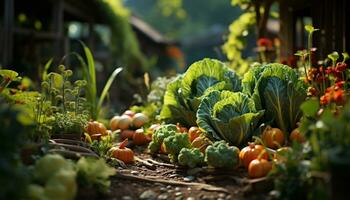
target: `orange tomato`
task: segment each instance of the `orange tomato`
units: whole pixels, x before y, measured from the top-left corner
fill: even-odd
[[[150,143],[150,140],[148,136],[146,136],[143,130],[144,129],[137,129],[133,135],[133,143],[136,145],[143,145],[148,143],[149,141]]]
[[[180,123],[178,123],[177,122],[176,127],[179,133],[187,133],[188,131],[188,129],[187,128],[180,125]]]
[[[209,141],[210,140],[204,137],[198,137],[196,138],[192,141],[191,146],[198,149],[203,153],[205,153],[206,148],[212,143]]]
[[[276,149],[280,147],[284,144],[284,140],[285,140],[284,134],[281,130],[277,128],[273,128],[269,126],[267,126],[262,135],[262,140],[267,147],[271,148]]]
[[[118,129],[119,129],[118,124],[121,117],[119,116],[114,116],[110,121],[110,127],[112,131],[114,131]]]
[[[188,132],[189,136],[189,137],[190,142],[194,142],[192,141],[194,140],[198,137],[199,137],[202,132],[201,131],[198,127],[191,127]]]
[[[251,161],[248,168],[248,174],[250,178],[260,178],[265,176],[269,173],[272,168],[272,166],[271,162],[270,162],[265,159],[255,159]]]
[[[259,157],[267,160],[269,156],[264,147],[265,146],[259,145],[255,145],[255,143],[249,143],[249,145],[248,146],[243,148],[240,153],[239,155],[241,162],[247,169],[251,161],[258,158]]]
[[[126,130],[122,130],[120,134],[120,139],[123,140],[129,138],[127,139],[132,139],[135,133],[135,131],[127,129]]]
[[[304,137],[301,133],[298,128],[297,128],[293,130],[290,135],[289,138],[290,141],[297,141],[299,143],[303,143],[305,142],[305,138]]]

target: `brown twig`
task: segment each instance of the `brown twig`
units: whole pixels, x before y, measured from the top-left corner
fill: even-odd
[[[134,156],[135,161],[139,162],[143,165],[147,167],[148,169],[155,170],[156,168],[156,166],[152,163],[147,160],[144,160],[136,156]]]
[[[90,147],[90,145],[84,142],[78,140],[64,139],[50,139],[49,141],[53,143],[61,143],[66,144],[77,145],[86,147]]]
[[[97,157],[97,154],[91,150],[81,146],[67,144],[59,143],[51,143],[48,145],[55,148],[56,147],[61,147],[72,151],[84,153],[88,153],[95,154]]]
[[[77,159],[83,156],[88,156],[97,158],[99,157],[95,154],[82,152],[76,152],[68,150],[62,149],[51,149],[47,152],[52,153],[57,153],[62,155],[67,158]]]
[[[211,191],[220,192],[229,193],[227,189],[220,187],[213,186],[208,184],[199,183],[189,182],[185,182],[169,180],[159,179],[160,178],[150,176],[146,177],[142,177],[131,175],[122,174],[118,173],[115,177],[117,178],[129,180],[140,181],[156,183],[161,183],[170,185],[185,186],[191,186],[198,189],[199,190]]]
[[[153,164],[166,167],[171,168],[176,168],[176,166],[172,164],[167,163],[163,163],[156,161],[152,159],[147,159],[146,161]]]

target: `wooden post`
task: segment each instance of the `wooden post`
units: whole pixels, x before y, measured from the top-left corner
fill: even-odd
[[[349,17],[345,14],[345,12],[350,6],[350,2],[344,0],[343,9],[344,15],[345,27],[343,39],[344,39],[344,47],[347,52],[350,53],[350,21]]]
[[[53,4],[53,14],[52,12],[53,18],[53,28],[52,26],[53,31],[56,35],[56,39],[53,46],[55,55],[60,60],[63,55],[63,32],[64,12],[64,1],[62,0],[55,0]]]
[[[3,51],[1,63],[4,66],[8,65],[12,63],[13,55],[13,39],[14,19],[14,0],[5,0],[4,11],[4,19],[3,36],[2,51]]]
[[[94,24],[93,22],[89,22],[89,32],[87,44],[91,51],[94,51],[95,47],[94,44],[95,46],[95,41],[94,28]]]
[[[293,55],[294,47],[294,31],[295,33],[294,26],[293,11],[291,7],[289,7],[287,3],[285,1],[281,1],[280,4],[280,40],[281,38],[283,48],[281,48],[281,53],[280,51],[281,58],[286,59],[290,56]]]

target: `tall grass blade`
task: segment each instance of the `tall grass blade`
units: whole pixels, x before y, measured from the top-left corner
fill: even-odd
[[[41,76],[42,80],[46,80],[47,76],[47,73],[53,61],[53,58],[52,58],[48,60],[44,67],[44,69],[42,73],[42,78]]]
[[[89,48],[82,42],[79,42],[82,44],[85,54],[87,61],[87,70],[88,74],[87,77],[90,77],[86,79],[88,79],[88,99],[91,104],[91,109],[90,111],[92,119],[97,119],[97,103],[96,99],[97,99],[96,93],[97,95],[96,80],[96,76],[94,59],[92,54]]]
[[[110,76],[105,85],[98,102],[97,109],[97,116],[98,116],[100,111],[105,98],[112,84],[116,77],[123,69],[124,68],[118,67],[120,68],[116,68]]]

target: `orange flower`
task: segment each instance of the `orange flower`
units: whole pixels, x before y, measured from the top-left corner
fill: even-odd
[[[323,105],[328,105],[326,104],[330,103],[331,99],[331,97],[329,93],[326,93],[326,94],[320,97],[320,104]]]
[[[176,59],[180,59],[184,57],[183,53],[178,47],[174,46],[169,46],[171,47],[167,47],[166,52],[168,56]]]
[[[342,104],[343,102],[343,98],[344,90],[340,89],[336,91],[333,93],[333,98],[334,102],[336,102],[338,104]]]

